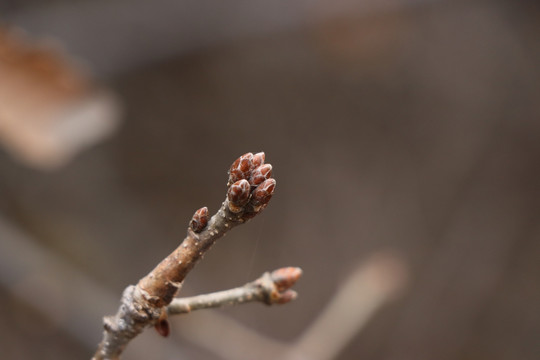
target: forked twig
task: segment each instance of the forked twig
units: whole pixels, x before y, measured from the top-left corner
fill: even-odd
[[[187,236],[179,247],[170,254],[135,286],[131,285],[124,290],[120,307],[116,315],[104,318],[104,336],[93,358],[94,360],[117,359],[129,342],[148,326],[155,325],[158,332],[164,335],[168,334],[167,312],[171,313],[176,310],[167,310],[179,290],[187,274],[219,238],[234,227],[244,223],[258,214],[267,206],[275,190],[276,181],[272,177],[272,166],[264,163],[265,157],[264,153],[253,154],[247,153],[238,158],[230,167],[227,196],[218,212],[210,218],[206,207],[197,210],[193,216],[187,232]],[[197,299],[191,298],[191,303],[183,302],[184,310],[202,300],[211,301],[205,305],[196,305],[200,307],[212,307],[210,303],[220,306],[227,301],[235,303],[246,302],[249,296],[254,300],[260,299],[268,304],[289,302],[296,297],[296,293],[289,289],[301,274],[301,270],[296,268],[279,269],[239,289],[233,289],[231,293],[224,292],[202,296]],[[231,295],[238,295],[237,300],[232,300]],[[172,309],[180,307],[173,304]]]

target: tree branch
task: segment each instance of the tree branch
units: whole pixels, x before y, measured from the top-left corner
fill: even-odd
[[[185,314],[195,310],[228,306],[232,306],[252,302],[262,302],[268,305],[287,303],[295,299],[297,295],[295,291],[290,289],[302,274],[301,268],[289,267],[276,270],[271,273],[266,272],[258,279],[243,286],[223,291],[184,298],[175,298],[167,307],[167,313],[170,315]]]
[[[267,205],[274,193],[276,182],[272,177],[272,166],[264,163],[265,157],[264,153],[253,154],[247,153],[238,158],[230,167],[227,196],[218,212],[209,219],[208,209],[204,207],[195,212],[189,225],[186,237],[180,246],[171,253],[135,286],[131,285],[124,290],[120,307],[116,315],[104,318],[104,336],[93,358],[94,360],[117,359],[129,342],[148,326],[156,324],[159,332],[165,335],[169,332],[162,328],[166,309],[180,289],[185,277],[217,240],[223,236],[231,229],[246,222],[261,212]],[[265,276],[255,281],[251,287],[270,288],[272,280],[277,288],[271,290],[267,302],[273,303],[272,296],[276,296],[275,302],[286,302],[294,299],[296,293],[291,290],[280,291],[275,279],[264,280]],[[284,268],[290,270],[281,270],[281,276],[288,272],[289,279],[293,268]],[[288,282],[281,278],[281,282]],[[260,294],[267,294],[263,290]],[[253,296],[260,293],[255,292]]]

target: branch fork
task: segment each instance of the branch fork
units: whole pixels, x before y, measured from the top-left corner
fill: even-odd
[[[216,241],[233,228],[248,221],[263,211],[267,206],[275,191],[276,181],[272,177],[272,166],[265,163],[265,154],[261,152],[256,154],[248,153],[241,156],[230,166],[229,173],[227,196],[217,213],[210,218],[208,208],[204,207],[195,212],[189,224],[186,237],[179,247],[164,259],[147,275],[140,280],[137,285],[130,285],[124,290],[118,314],[104,318],[104,336],[93,358],[94,360],[111,359],[118,359],[128,343],[148,326],[154,325],[160,334],[167,336],[169,331],[167,315],[186,313],[198,309],[259,301],[269,305],[286,303],[295,299],[297,295],[291,288],[301,275],[300,268],[283,268],[270,273],[265,273],[258,279],[241,287],[220,292],[181,299],[175,299],[187,275]]]

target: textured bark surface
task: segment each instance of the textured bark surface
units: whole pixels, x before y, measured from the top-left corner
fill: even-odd
[[[244,222],[241,216],[233,213],[228,210],[228,199],[222,205],[219,211],[211,219],[205,230],[200,233],[196,233],[189,228],[187,236],[180,246],[167,257],[150,273],[139,281],[138,286],[142,291],[148,302],[157,307],[161,307],[169,304],[172,299],[179,290],[186,276],[196,264],[218,239],[225,235],[227,231]]]

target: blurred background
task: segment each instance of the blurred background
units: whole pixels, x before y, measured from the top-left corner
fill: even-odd
[[[0,261],[0,348],[5,359],[90,359],[102,334],[102,317],[116,312],[122,290],[142,277],[182,241],[192,212],[205,205],[215,213],[225,196],[228,167],[238,155],[264,150],[278,183],[276,194],[265,213],[221,239],[188,277],[182,294],[187,296],[234,287],[257,278],[263,272],[285,266],[301,266],[305,274],[295,288],[301,296],[292,304],[267,308],[259,304],[196,313],[172,319],[172,337],[164,339],[149,329],[129,345],[125,359],[354,359],[523,360],[540,358],[540,8],[536,1],[352,0],[193,1],[157,0],[1,0],[0,5]]]

